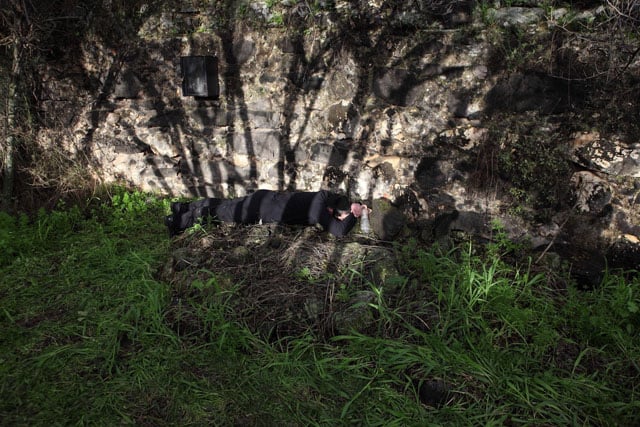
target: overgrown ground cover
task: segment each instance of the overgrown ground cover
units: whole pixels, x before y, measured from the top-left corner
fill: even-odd
[[[369,290],[376,298],[358,304],[372,311],[374,321],[364,330],[335,334],[312,327],[270,337],[246,319],[248,289],[256,285],[246,280],[235,281],[227,266],[202,270],[176,294],[175,285],[162,272],[172,249],[161,221],[168,202],[149,195],[118,190],[84,208],[66,207],[31,218],[0,215],[0,418],[3,425],[83,424],[202,425],[631,425],[637,422],[640,370],[640,279],[609,274],[596,290],[578,290],[560,271],[534,270],[528,262],[510,263],[511,244],[499,236],[491,246],[479,248],[467,243],[445,253],[410,240],[392,249],[400,274],[383,283],[369,282],[365,262],[353,264],[346,274],[301,270],[296,277],[281,277],[279,282],[314,287],[339,279],[343,294]]]

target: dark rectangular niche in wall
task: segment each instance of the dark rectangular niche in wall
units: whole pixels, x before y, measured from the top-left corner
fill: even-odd
[[[181,57],[182,87],[183,96],[192,96],[202,98],[217,99],[219,95],[218,70],[218,59],[214,56],[186,56]]]

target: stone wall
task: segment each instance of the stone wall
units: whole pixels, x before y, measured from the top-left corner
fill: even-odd
[[[185,196],[242,194],[255,188],[294,189],[340,188],[361,199],[400,194],[414,181],[417,165],[439,134],[460,119],[477,113],[483,108],[483,97],[492,84],[487,78],[486,47],[480,42],[457,47],[452,39],[456,33],[445,29],[422,29],[410,36],[396,33],[392,24],[362,29],[357,41],[340,32],[337,25],[297,32],[258,25],[257,29],[241,23],[220,31],[176,35],[174,29],[210,19],[204,11],[188,10],[153,16],[139,29],[136,39],[117,49],[87,40],[80,64],[54,64],[44,71],[47,97],[46,112],[52,123],[64,123],[67,132],[62,141],[71,153],[88,153],[102,180],[123,179],[146,190]],[[212,100],[181,96],[180,57],[188,55],[215,55],[219,60],[220,99]],[[95,87],[68,96],[75,68],[82,66]]]
[[[106,46],[98,39],[83,40],[81,51],[43,67],[42,110],[47,124],[40,133],[42,145],[60,144],[73,156],[84,158],[101,181],[124,181],[142,189],[174,196],[239,196],[258,188],[312,190],[323,188],[345,191],[354,199],[370,200],[385,197],[406,207],[418,220],[456,209],[479,215],[488,223],[493,216],[507,217],[514,200],[500,197],[504,185],[487,165],[510,149],[508,142],[531,134],[532,127],[565,148],[576,175],[565,180],[572,188],[555,210],[569,209],[577,202],[580,213],[595,209],[594,218],[609,209],[620,219],[596,228],[599,237],[605,229],[612,236],[623,234],[640,235],[636,214],[640,169],[640,142],[591,132],[566,133],[561,122],[580,106],[582,94],[577,86],[568,91],[567,82],[536,71],[512,71],[496,68],[497,48],[485,29],[479,12],[468,7],[471,2],[454,2],[445,11],[421,10],[420,2],[406,2],[406,8],[384,17],[381,2],[370,1],[368,7],[355,10],[352,2],[336,1],[334,9],[314,11],[301,8],[302,2],[283,2],[289,21],[283,25],[268,25],[274,14],[264,1],[239,2],[225,21],[205,8],[176,9],[152,15],[119,46]],[[219,59],[219,99],[199,99],[181,95],[180,56],[213,55]],[[546,31],[559,13],[549,17],[535,7],[503,8],[488,14],[495,26],[518,27],[520,31]],[[520,117],[519,122],[544,117],[525,132],[502,130],[499,142],[495,132],[505,114]],[[639,69],[638,60],[628,67]]]

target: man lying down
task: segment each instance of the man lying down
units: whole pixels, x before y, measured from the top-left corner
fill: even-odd
[[[175,202],[171,204],[171,214],[164,219],[172,237],[182,232],[200,221],[207,222],[232,222],[240,224],[258,224],[275,223],[287,225],[321,225],[323,229],[338,237],[346,235],[354,227],[357,218],[361,216],[364,211],[369,212],[369,208],[365,205],[358,203],[352,203],[344,196],[323,190],[315,192],[279,192],[268,190],[259,190],[247,196],[231,199],[209,198],[186,203]]]

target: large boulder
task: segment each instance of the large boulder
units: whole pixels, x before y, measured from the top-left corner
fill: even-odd
[[[370,219],[372,230],[376,236],[383,240],[392,240],[402,232],[407,222],[407,218],[398,208],[393,206],[388,199],[377,199],[373,201]]]

